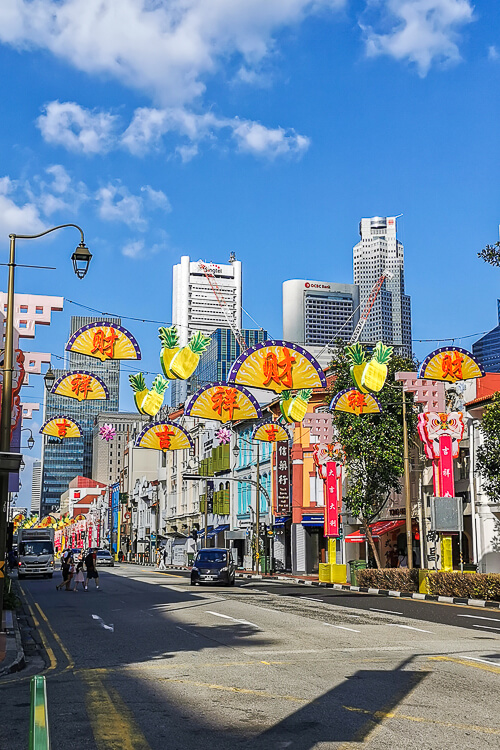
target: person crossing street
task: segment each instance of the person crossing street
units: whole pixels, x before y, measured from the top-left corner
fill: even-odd
[[[85,584],[84,589],[86,592],[88,589],[88,584],[89,580],[94,579],[96,584],[96,589],[99,590],[99,578],[97,568],[97,558],[96,549],[94,548],[89,550],[89,551],[85,558],[86,576]]]

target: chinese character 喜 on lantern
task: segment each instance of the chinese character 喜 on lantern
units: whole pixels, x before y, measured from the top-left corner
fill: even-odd
[[[119,337],[114,328],[109,328],[109,333],[107,337],[104,330],[101,327],[95,331],[93,338],[93,344],[92,353],[99,352],[103,357],[114,358],[114,346]]]
[[[279,362],[277,355],[272,351],[268,353],[263,363],[264,385],[266,386],[273,382],[280,386],[283,385],[287,388],[293,388],[292,368],[296,361],[288,349],[289,348],[283,347],[283,359]]]

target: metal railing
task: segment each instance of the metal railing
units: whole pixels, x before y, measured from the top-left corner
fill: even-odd
[[[46,685],[46,680],[44,676],[37,675],[31,678],[30,687],[30,703],[31,707],[30,718],[29,750],[50,750],[50,743],[48,719]]]

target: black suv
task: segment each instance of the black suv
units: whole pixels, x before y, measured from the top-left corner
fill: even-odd
[[[208,582],[223,584],[227,586],[234,585],[235,577],[235,567],[230,550],[223,548],[205,548],[198,551],[191,572],[191,585]]]

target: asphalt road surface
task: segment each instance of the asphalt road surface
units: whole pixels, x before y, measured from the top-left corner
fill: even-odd
[[[47,675],[48,708],[53,750],[159,750],[261,748],[300,750],[350,749],[483,750],[500,747],[500,717],[498,709],[500,670],[500,612],[339,592],[303,586],[244,580],[229,588],[191,587],[185,572],[161,572],[128,564],[101,572],[101,591],[57,592],[53,580],[24,580],[21,584],[42,638],[45,665],[35,655],[25,671],[0,681],[0,750],[21,750],[29,745],[29,674],[42,671]]]

